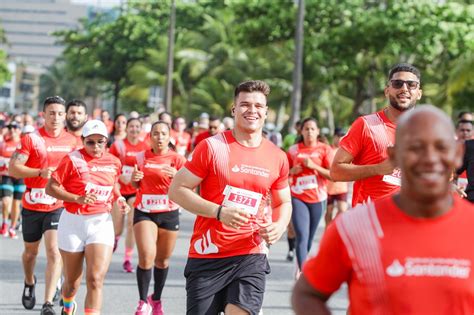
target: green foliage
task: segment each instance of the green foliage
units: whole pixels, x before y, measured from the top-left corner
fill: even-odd
[[[338,126],[350,124],[354,116],[372,110],[370,105],[378,107],[387,105],[383,93],[389,67],[398,62],[411,62],[421,69],[424,94],[423,103],[433,103],[451,113],[465,107],[472,92],[472,52],[474,48],[474,6],[464,1],[449,1],[443,4],[433,0],[382,1],[364,0],[307,0],[304,27],[304,73],[302,114],[319,117],[322,125],[335,125],[331,118],[333,113]],[[289,103],[292,87],[292,79],[296,9],[295,2],[290,0],[252,0],[177,2],[175,54],[173,80],[173,113],[193,118],[203,111],[219,115],[228,115],[232,100],[233,89],[236,84],[246,79],[262,79],[268,81],[273,89],[268,104],[274,109]],[[115,20],[101,15],[91,21],[84,21],[79,29],[60,33],[59,37],[66,47],[64,54],[65,61],[76,76],[106,82],[109,88],[120,88],[115,93],[122,101],[123,108],[139,108],[146,111],[149,86],[164,86],[166,69],[169,2],[157,0],[153,1],[132,1]]]

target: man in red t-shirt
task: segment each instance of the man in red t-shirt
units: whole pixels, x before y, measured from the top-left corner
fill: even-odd
[[[235,121],[235,128],[202,141],[195,149],[188,161],[173,179],[169,192],[169,198],[197,216],[191,241],[188,260],[185,271],[187,295],[187,314],[215,314],[225,311],[226,314],[258,313],[262,307],[266,276],[270,271],[266,256],[267,244],[273,244],[283,235],[291,216],[291,198],[288,183],[288,161],[284,152],[262,136],[262,130],[267,113],[267,97],[270,91],[269,86],[264,81],[247,81],[238,85],[235,91],[232,111]],[[192,191],[200,184],[200,195]]]
[[[47,261],[45,276],[45,301],[41,314],[50,314],[54,311],[52,302],[56,287],[61,271],[61,260],[57,242],[57,228],[63,205],[62,201],[56,199],[46,194],[45,189],[48,180],[62,158],[76,147],[76,138],[64,130],[65,112],[65,102],[61,97],[55,96],[46,98],[43,107],[43,115],[45,119],[45,125],[36,132],[30,133],[23,137],[18,148],[11,158],[9,166],[10,175],[16,178],[23,178],[26,186],[26,190],[22,199],[22,230],[25,248],[22,258],[25,275],[25,286],[22,298],[22,303],[26,309],[32,309],[36,303],[35,290],[36,278],[34,274],[34,269],[42,236],[44,235]]]
[[[221,122],[220,118],[213,116],[212,115],[209,119],[209,125],[208,130],[203,131],[198,134],[195,138],[193,144],[193,148],[197,148],[195,147],[202,141],[206,139],[215,135],[221,131]]]
[[[404,112],[413,108],[422,95],[419,69],[409,64],[397,64],[390,70],[387,84],[384,92],[390,104],[384,109],[369,115],[357,118],[351,127],[346,136],[341,139],[340,146],[335,155],[331,168],[331,178],[335,181],[355,181],[354,185],[352,205],[363,203],[369,200],[376,200],[388,195],[392,194],[398,190],[400,185],[400,171],[394,168],[388,159],[387,148],[393,146],[396,124],[399,117]]]
[[[349,285],[350,314],[449,314],[453,315],[474,314],[474,248],[471,243],[474,238],[474,206],[452,192],[450,182],[452,170],[461,164],[462,146],[454,141],[454,128],[449,118],[440,110],[432,106],[422,106],[401,117],[397,126],[395,147],[389,150],[390,161],[402,170],[401,189],[398,194],[357,206],[354,210],[343,213],[329,227],[323,238],[318,255],[305,264],[302,275],[295,286],[292,300],[296,314],[330,314],[325,302],[337,290],[344,281]]]

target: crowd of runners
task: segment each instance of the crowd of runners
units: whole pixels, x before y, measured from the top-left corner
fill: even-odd
[[[2,185],[3,236],[15,239],[20,229],[24,245],[22,258],[24,285],[21,300],[26,310],[35,308],[37,274],[45,275],[45,291],[40,314],[56,314],[54,303],[61,302],[61,315],[77,314],[76,296],[84,273],[86,282],[85,314],[114,314],[113,310],[102,310],[102,289],[112,257],[124,235],[123,271],[136,274],[138,303],[134,314],[164,314],[162,295],[180,226],[180,211],[188,211],[196,215],[184,276],[186,280],[187,314],[261,314],[267,274],[271,273],[267,252],[287,231],[289,261],[296,259],[295,285],[292,301],[296,314],[328,314],[326,301],[345,281],[349,286],[350,314],[474,314],[474,247],[470,244],[473,239],[474,209],[463,197],[474,201],[474,167],[473,118],[470,113],[461,113],[455,127],[443,112],[431,106],[414,107],[422,95],[420,71],[410,64],[397,64],[390,70],[385,91],[387,106],[378,112],[357,118],[348,131],[338,127],[331,136],[322,134],[316,118],[308,117],[296,123],[294,132],[283,137],[266,123],[270,88],[264,81],[245,81],[236,86],[229,117],[221,118],[204,113],[188,124],[185,118],[161,111],[156,121],[136,113],[118,114],[113,121],[106,110],[98,117],[89,117],[87,105],[79,100],[66,101],[57,95],[44,100],[41,118],[34,120],[29,114],[5,116],[0,149]],[[324,214],[326,230],[317,256],[309,258],[317,228]],[[46,249],[46,270],[36,270],[35,265],[42,238]],[[136,244],[138,264],[132,263]],[[352,208],[348,203],[352,185]],[[464,142],[467,149],[463,157]]]

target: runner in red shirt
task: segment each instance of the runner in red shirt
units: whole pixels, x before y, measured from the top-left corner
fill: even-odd
[[[397,128],[395,148],[389,151],[391,161],[402,170],[402,183],[400,193],[389,197],[362,205],[339,216],[329,228],[323,238],[318,255],[307,262],[293,292],[293,306],[297,314],[329,314],[325,301],[345,282],[349,283],[350,315],[367,314],[474,314],[474,248],[471,243],[474,238],[474,206],[456,196],[451,190],[450,179],[453,169],[460,164],[462,147],[454,141],[454,128],[449,118],[440,110],[432,106],[422,106],[401,117]]]
[[[313,239],[321,217],[325,207],[325,202],[327,198],[327,184],[329,177],[330,157],[332,149],[325,143],[318,141],[319,131],[317,121],[310,117],[305,119],[301,123],[301,132],[302,138],[295,144],[290,147],[288,151],[288,158],[290,166],[290,176],[289,180],[292,198],[292,221],[296,234],[296,254],[299,271],[305,261],[313,243]]]
[[[266,256],[267,248],[266,244],[273,244],[282,236],[289,222],[291,214],[291,197],[288,185],[288,163],[285,153],[269,141],[262,138],[262,131],[267,111],[267,99],[270,89],[264,81],[248,81],[240,84],[235,90],[232,111],[235,121],[235,128],[202,141],[195,149],[185,167],[178,172],[174,178],[169,191],[169,198],[197,216],[191,241],[188,260],[185,270],[187,297],[187,314],[216,314],[223,311],[227,314],[242,313],[258,314],[261,309],[265,287],[265,275],[270,272]],[[266,206],[271,197],[273,211]],[[200,184],[200,196],[193,191]]]
[[[387,148],[393,146],[396,123],[400,115],[406,111],[413,108],[422,95],[419,70],[410,64],[398,64],[389,71],[389,80],[384,91],[390,105],[382,110],[373,114],[357,118],[346,135],[340,142],[340,146],[335,155],[331,168],[331,178],[335,181],[355,181],[354,185],[352,205],[365,202],[369,200],[376,200],[396,192],[400,185],[400,171],[394,168],[388,159]]]
[[[68,102],[66,106],[66,130],[71,134],[76,137],[77,144],[79,145],[78,150],[82,145],[82,131],[84,124],[88,121],[87,106],[83,101],[79,100],[73,100]]]
[[[187,156],[188,152],[188,148],[190,145],[191,139],[191,135],[185,131],[186,127],[186,120],[182,117],[177,117],[173,120],[171,134],[172,139],[171,140],[175,147],[177,153],[183,156]]]
[[[194,140],[193,147],[194,148],[196,148],[197,144],[206,139],[215,135],[221,131],[220,129],[221,127],[221,122],[219,118],[212,115],[209,119],[209,125],[208,130],[203,131],[196,136]]]
[[[473,122],[469,120],[461,120],[457,122],[456,127],[456,136],[458,141],[464,145],[464,142],[471,139],[473,134]],[[457,184],[458,188],[464,192],[465,192],[468,184],[467,172],[464,170],[461,174],[457,175],[456,172],[454,175],[457,180]]]
[[[130,118],[127,122],[126,126],[127,136],[124,140],[119,139],[114,142],[110,148],[110,153],[119,158],[122,164],[122,173],[119,179],[120,191],[125,198],[130,207],[133,207],[136,194],[136,188],[131,185],[131,175],[136,164],[136,155],[148,149],[149,145],[145,142],[139,140],[142,125],[138,118]],[[125,222],[125,215],[117,210],[112,211],[113,216],[115,235],[115,239],[114,252],[124,228],[124,223],[127,222],[127,229],[125,243],[125,250],[123,266],[123,271],[129,273],[133,272],[133,266],[131,262],[134,247],[133,220],[133,213],[129,213]]]
[[[47,259],[45,289],[45,302],[42,309],[42,314],[54,314],[53,303],[53,297],[55,293],[55,287],[61,274],[61,259],[57,244],[57,227],[63,204],[58,200],[45,193],[45,185],[62,158],[76,147],[76,138],[64,130],[65,112],[65,102],[62,98],[55,96],[46,98],[43,107],[43,114],[46,124],[36,132],[25,135],[21,140],[21,144],[11,158],[9,167],[10,175],[16,178],[23,178],[27,188],[22,199],[22,231],[25,248],[22,259],[25,276],[25,286],[22,298],[22,303],[26,309],[32,309],[36,304],[35,289],[36,278],[34,274],[34,269],[41,239],[44,233]]]
[[[13,239],[17,239],[16,228],[18,219],[20,212],[20,205],[22,197],[25,190],[23,179],[17,179],[9,175],[8,166],[11,157],[20,144],[21,128],[17,123],[12,122],[6,127],[8,128],[7,141],[0,143],[0,171],[2,186],[1,188],[2,200],[3,222],[1,232],[2,236],[8,236]],[[10,226],[8,226],[7,221],[9,214],[11,219]]]
[[[162,291],[166,281],[170,257],[175,246],[179,227],[179,206],[168,199],[168,189],[172,179],[176,173],[185,163],[185,158],[174,151],[174,147],[170,142],[170,128],[166,122],[158,121],[153,124],[150,137],[151,149],[137,155],[137,164],[132,175],[132,184],[138,188],[135,204],[134,219],[134,230],[139,258],[137,269],[137,281],[140,300],[135,313],[136,315],[149,314],[163,314],[161,299]],[[151,281],[152,267],[154,279],[154,293],[148,297],[148,288]]]
[[[77,306],[75,299],[82,277],[84,260],[86,264],[86,275],[87,291],[85,303],[85,314],[100,314],[102,302],[102,288],[104,279],[110,264],[114,239],[113,225],[111,216],[112,204],[115,200],[121,211],[128,212],[130,208],[121,195],[116,185],[121,171],[121,163],[116,157],[106,152],[106,147],[108,134],[105,124],[97,119],[85,123],[83,130],[83,148],[72,152],[62,159],[57,169],[52,175],[46,188],[47,194],[64,201],[66,211],[61,214],[58,231],[58,243],[64,263],[64,283],[62,288],[63,300],[63,307],[62,314],[75,314]]]

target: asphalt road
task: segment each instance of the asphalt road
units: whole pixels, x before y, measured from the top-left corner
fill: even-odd
[[[23,243],[19,234],[19,240],[13,240],[0,236],[0,314],[4,315],[25,314],[39,314],[44,297],[44,273],[46,261],[43,247],[39,256],[36,267],[36,274],[38,278],[38,284],[36,289],[37,303],[34,309],[29,311],[24,309],[21,303],[21,297],[23,286],[23,274],[21,262],[21,255],[23,248]],[[267,279],[267,285],[263,308],[263,314],[280,315],[293,314],[290,305],[290,297],[292,288],[294,284],[295,264],[286,261],[287,246],[286,239],[283,239],[272,247],[269,256],[272,272]],[[122,271],[122,259],[124,250],[123,239],[114,255],[105,281],[104,294],[104,301],[102,313],[106,315],[133,314],[138,301],[138,294],[135,274],[127,274]],[[171,260],[168,278],[162,297],[165,314],[185,314],[186,295],[183,271],[185,265],[194,216],[185,211],[181,216],[181,230],[174,254]],[[345,315],[347,306],[347,289],[344,287],[332,297],[329,303],[334,314]],[[76,298],[79,307],[77,314],[83,314],[83,305],[85,293],[85,284],[83,283]],[[323,229],[320,225],[313,251],[317,250],[318,244]],[[60,315],[60,307],[56,306],[56,312]],[[134,257],[134,264],[138,263],[135,252]]]

